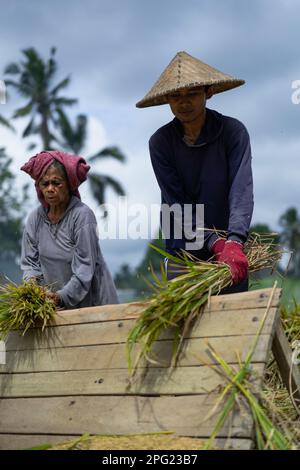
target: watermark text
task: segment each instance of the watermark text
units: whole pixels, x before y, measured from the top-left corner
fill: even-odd
[[[6,104],[6,86],[4,81],[2,80],[0,80],[0,104]]]

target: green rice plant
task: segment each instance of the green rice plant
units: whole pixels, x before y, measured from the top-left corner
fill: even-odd
[[[25,282],[21,285],[17,285],[13,283],[9,283],[0,287],[0,340],[5,340],[10,331],[16,329],[23,329],[23,336],[31,326],[39,326],[43,329],[48,322],[52,319],[56,312],[56,308],[54,300],[50,297],[49,292],[46,287],[40,286],[33,282]]]
[[[144,303],[145,308],[129,333],[126,344],[128,367],[131,374],[133,374],[141,359],[144,358],[149,361],[154,360],[151,356],[152,346],[166,327],[175,327],[173,364],[176,364],[183,337],[195,318],[212,295],[217,295],[224,289],[232,284],[232,280],[229,265],[222,263],[217,263],[213,261],[200,261],[187,252],[182,251],[181,256],[174,256],[157,247],[150,245],[164,257],[168,257],[177,276],[171,280],[168,280],[162,265],[161,270],[161,279],[152,271],[154,282],[152,286],[155,292],[151,299]],[[250,272],[256,271],[267,268],[275,268],[283,252],[273,243],[274,234],[261,235],[252,233],[245,246]],[[141,347],[134,365],[132,359],[134,349],[137,344]]]
[[[224,378],[229,382],[224,388],[214,408],[210,413],[209,416],[213,414],[221,405],[222,409],[210,438],[203,449],[208,450],[213,449],[214,441],[222,427],[231,414],[236,403],[243,403],[242,397],[246,402],[247,407],[251,410],[255,426],[257,449],[262,450],[268,449],[275,450],[284,450],[295,449],[297,446],[297,440],[293,434],[291,423],[273,406],[267,396],[260,392],[260,398],[264,403],[263,407],[257,398],[258,392],[252,392],[253,384],[249,381],[252,374],[251,369],[251,362],[255,349],[269,310],[274,292],[276,287],[276,282],[271,294],[265,314],[261,322],[253,343],[244,363],[239,362],[239,370],[237,371],[230,365],[209,345],[210,351],[218,366],[209,365]],[[272,414],[272,420],[268,417]]]
[[[299,419],[300,413],[299,406],[295,401],[294,397],[289,392],[281,377],[277,364],[273,356],[271,356],[264,375],[263,394],[263,402],[267,404],[271,411],[270,417],[272,418],[274,408],[276,409],[275,414],[280,414],[284,420],[288,422],[293,434],[298,442],[300,441],[300,432]],[[281,304],[280,313],[281,319],[284,330],[291,347],[293,347],[294,342],[299,341],[300,337],[300,306],[294,301],[291,308]]]
[[[287,336],[289,342],[291,343],[295,341],[300,340],[300,305],[294,300],[293,304],[293,308],[288,308],[284,305],[281,305],[280,314],[284,329]]]
[[[279,450],[286,450],[296,448],[296,442],[294,442],[292,435],[288,436],[285,426],[283,424],[284,432],[280,428],[284,421],[280,416],[274,416],[274,411],[272,414],[272,421],[256,396],[257,392],[252,391],[253,386],[250,381],[251,373],[251,367],[246,362],[240,365],[240,369],[236,372],[233,367],[223,360],[221,356],[211,349],[212,355],[221,367],[224,377],[228,380],[229,384],[224,389],[220,397],[220,404],[222,401],[222,411],[218,419],[210,438],[204,448],[204,450],[212,449],[214,445],[214,441],[224,424],[229,417],[236,403],[242,404],[241,395],[246,401],[247,407],[250,408],[253,417],[255,428],[257,449],[262,450],[266,449]]]

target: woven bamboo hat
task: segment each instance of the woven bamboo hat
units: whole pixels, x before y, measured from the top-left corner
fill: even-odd
[[[185,88],[192,88],[196,86],[210,86],[213,94],[219,93],[242,85],[246,82],[240,79],[235,78],[220,71],[206,64],[183,51],[177,53],[148,93],[135,105],[139,108],[161,105],[167,103],[167,95],[172,92]]]

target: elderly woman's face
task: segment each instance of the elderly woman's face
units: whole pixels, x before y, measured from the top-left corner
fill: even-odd
[[[183,124],[191,123],[200,119],[203,114],[205,109],[206,99],[206,95],[204,87],[196,87],[194,88],[181,90],[168,95],[168,102],[173,113]]]
[[[39,187],[43,195],[46,202],[51,206],[56,206],[61,205],[68,204],[70,197],[70,192],[68,182],[62,174],[57,168],[50,167],[42,178],[39,183]]]

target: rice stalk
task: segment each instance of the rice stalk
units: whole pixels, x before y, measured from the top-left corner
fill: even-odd
[[[217,263],[213,261],[201,261],[186,252],[182,251],[181,256],[174,256],[154,246],[149,245],[173,263],[172,268],[177,272],[178,276],[169,281],[162,266],[161,271],[161,280],[153,272],[154,282],[153,286],[155,293],[145,304],[145,308],[129,333],[126,344],[128,368],[132,376],[133,375],[141,359],[150,358],[153,344],[161,334],[164,329],[171,326],[175,329],[174,336],[179,347],[182,341],[183,334],[193,319],[199,315],[200,310],[206,303],[211,295],[217,295],[224,289],[232,284],[232,280],[229,266],[223,263]],[[250,272],[254,272],[266,268],[275,268],[283,252],[273,243],[274,234],[261,235],[257,234],[252,234],[245,246]],[[141,350],[134,365],[132,359],[134,348],[140,343]],[[176,364],[180,348],[176,348],[172,363]]]
[[[13,283],[9,283],[0,287],[0,340],[5,340],[10,331],[16,329],[23,329],[23,336],[29,328],[33,326],[40,326],[43,330],[46,324],[52,319],[56,312],[56,307],[54,302],[48,295],[49,292],[46,287],[43,287],[33,282],[25,282],[21,285],[17,285]]]
[[[262,402],[268,411],[270,418],[273,419],[273,416],[280,415],[282,420],[289,429],[296,441],[300,442],[300,428],[299,405],[295,407],[295,404],[293,398],[282,380],[277,364],[272,356],[271,356],[264,375]],[[293,308],[287,309],[283,304],[280,309],[280,313],[283,326],[288,340],[291,345],[300,338],[300,307],[295,301]]]
[[[251,411],[255,425],[256,443],[259,450],[271,449],[274,450],[286,450],[296,448],[296,442],[291,431],[286,424],[284,417],[273,408],[272,421],[265,410],[256,397],[257,391],[253,393],[253,386],[250,381],[251,373],[251,363],[253,355],[270,307],[272,298],[276,287],[275,282],[267,307],[252,345],[244,363],[240,364],[240,368],[237,372],[209,345],[211,354],[221,369],[222,376],[226,378],[228,382],[220,396],[217,405],[222,404],[222,411],[216,423],[210,438],[203,449],[207,450],[212,449],[216,437],[233,410],[236,402],[242,403],[241,397],[245,399],[248,407]],[[219,373],[220,372],[217,366],[209,365]],[[269,404],[264,400],[265,407],[270,408]],[[265,398],[261,393],[261,399]]]

